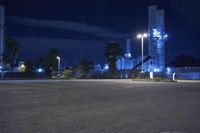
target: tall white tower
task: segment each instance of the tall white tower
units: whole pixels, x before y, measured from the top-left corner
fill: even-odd
[[[4,32],[5,26],[4,28],[5,18],[5,10],[4,6],[0,5],[0,65],[3,65],[3,56],[4,42]]]
[[[165,42],[167,38],[167,36],[165,33],[164,24],[165,26],[164,11],[165,10],[159,10],[158,11],[157,6],[149,6],[148,19],[148,32],[149,36],[148,40],[149,46],[148,44],[149,49],[148,51],[150,56],[153,58],[149,60],[148,67],[149,71],[164,71],[165,67]]]
[[[126,42],[126,50],[125,57],[127,58],[131,58],[132,57],[131,52],[131,39],[127,39]]]

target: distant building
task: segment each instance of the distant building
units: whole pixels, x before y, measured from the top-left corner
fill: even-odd
[[[122,57],[119,57],[116,63],[117,70],[125,70],[138,69],[142,69],[140,68],[141,66],[141,56],[136,57],[138,58],[134,58],[132,57],[131,48],[131,39],[127,39],[126,44],[126,51]],[[147,70],[148,64],[145,60],[144,63],[144,69]],[[144,56],[144,60],[147,59],[148,56]]]
[[[132,59],[131,48],[131,39],[127,39],[126,50],[126,54],[125,52],[124,56],[120,57],[117,61],[116,65],[118,70],[131,69],[132,69],[135,64],[135,62],[133,58]]]
[[[164,71],[165,67],[165,41],[167,38],[167,34],[166,36],[165,31],[164,24],[165,26],[164,10],[159,10],[158,11],[157,6],[149,6],[148,13],[148,55],[152,57],[148,62],[148,67],[149,71]]]
[[[157,10],[157,6],[149,6],[148,19],[148,55],[144,57],[143,63],[144,62],[143,68],[145,72],[161,72],[165,71],[165,40],[167,39],[167,35],[165,34],[164,23],[164,10]],[[116,63],[118,71],[119,70],[124,70],[137,69],[141,69],[141,63],[142,65],[141,56],[136,57],[138,58],[133,58],[131,52],[131,40],[129,39],[127,39],[126,47],[126,51],[124,55],[118,59]]]

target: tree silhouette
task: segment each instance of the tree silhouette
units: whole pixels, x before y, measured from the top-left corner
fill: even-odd
[[[26,69],[25,67],[25,72],[31,73],[31,71],[32,73],[34,68],[33,67],[33,63],[31,59],[29,59],[25,61],[25,65]]]
[[[52,72],[58,69],[58,67],[57,62],[58,64],[57,56],[61,55],[60,54],[60,52],[56,49],[50,49],[48,53],[39,57],[35,63],[37,67],[41,67],[45,69],[45,72],[47,76],[51,76]]]
[[[113,74],[114,73],[115,73],[117,69],[116,70],[116,65],[117,57],[122,55],[123,53],[123,49],[119,46],[121,45],[115,42],[109,42],[105,48],[104,51],[104,56],[108,62],[109,68],[109,72]]]
[[[92,61],[85,59],[81,60],[81,61],[77,69],[77,70],[81,75],[82,76],[87,76],[91,70],[92,68],[92,66],[90,66],[94,63]]]
[[[18,42],[13,38],[7,38],[5,42],[5,47],[3,55],[3,59],[4,63],[10,65],[10,66],[12,69],[12,71],[16,62],[16,58],[18,53],[20,49],[20,46]]]
[[[176,57],[174,61],[175,62],[170,63],[173,65],[171,66],[180,67],[194,67],[198,66],[198,60],[193,57],[189,55],[181,55],[177,57]]]

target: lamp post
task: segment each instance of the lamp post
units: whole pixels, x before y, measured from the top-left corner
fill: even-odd
[[[141,51],[142,55],[141,59],[142,63],[142,68],[141,73],[144,73],[143,68],[143,57],[144,59],[143,55],[144,51],[143,53],[144,49],[143,51],[144,47],[143,49],[144,38],[147,38],[147,33],[143,33],[145,34],[138,34],[137,37],[139,39],[141,39]]]
[[[58,77],[60,77],[60,67],[61,69],[60,62],[60,58],[61,57],[57,56],[58,64]]]

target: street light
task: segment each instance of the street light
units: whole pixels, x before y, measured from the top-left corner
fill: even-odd
[[[144,73],[143,68],[143,45],[144,41],[143,43],[144,38],[147,38],[148,34],[147,36],[147,33],[143,33],[145,34],[138,34],[137,37],[139,39],[141,39],[141,46],[142,56],[142,60],[141,58],[142,62],[142,69],[141,73]]]
[[[58,64],[58,77],[60,77],[60,67],[61,69],[60,64],[60,58],[61,57],[57,56]]]

